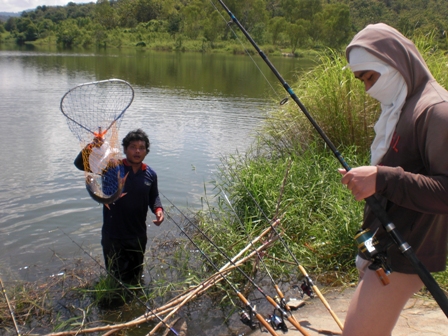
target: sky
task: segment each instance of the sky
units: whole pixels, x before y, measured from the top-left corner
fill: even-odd
[[[30,9],[34,9],[38,6],[46,5],[49,6],[65,6],[70,2],[79,3],[83,3],[96,2],[96,0],[71,0],[73,1],[67,0],[0,0],[0,12],[19,12]]]

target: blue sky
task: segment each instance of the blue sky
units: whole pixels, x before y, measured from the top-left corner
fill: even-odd
[[[34,9],[38,6],[46,5],[49,6],[65,6],[68,2],[81,3],[96,2],[96,0],[71,0],[73,1],[67,0],[0,0],[0,12],[20,12],[24,10],[30,9]]]

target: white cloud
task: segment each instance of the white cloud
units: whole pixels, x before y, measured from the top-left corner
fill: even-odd
[[[49,6],[65,6],[70,2],[79,3],[83,3],[96,2],[96,0],[71,0],[73,1],[67,0],[0,0],[0,12],[20,12],[24,10],[35,9],[36,7],[44,5]]]

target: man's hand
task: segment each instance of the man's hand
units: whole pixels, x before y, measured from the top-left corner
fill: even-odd
[[[357,201],[359,201],[373,195],[376,191],[376,178],[378,170],[376,166],[360,166],[362,167],[353,168],[347,172],[343,169],[338,170],[343,176],[341,180],[343,184],[347,185],[347,187],[352,193]]]
[[[156,220],[153,220],[153,223],[157,226],[159,226],[164,220],[164,216],[163,209],[159,208],[155,211]]]

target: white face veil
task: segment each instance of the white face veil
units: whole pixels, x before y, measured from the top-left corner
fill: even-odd
[[[404,77],[394,68],[370,53],[366,49],[359,47],[355,47],[350,51],[349,58],[349,67],[353,72],[358,71],[374,70],[381,75],[375,84],[366,92],[373,98],[377,100],[381,103],[382,112],[374,127],[375,133],[375,137],[371,147],[371,164],[375,165],[379,164],[389,147],[398,121],[407,96],[408,89]]]

